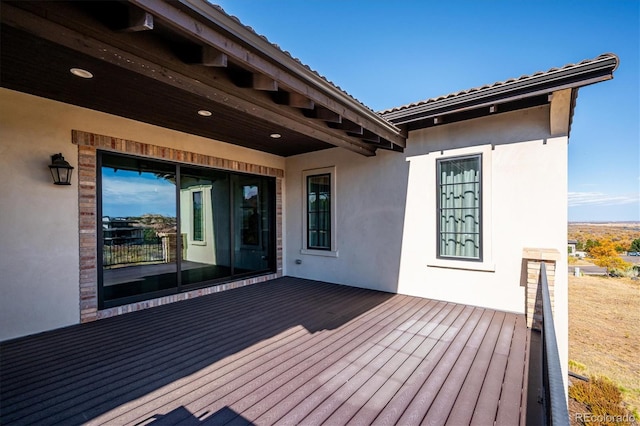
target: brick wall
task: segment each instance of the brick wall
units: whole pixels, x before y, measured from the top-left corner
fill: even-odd
[[[527,327],[537,330],[541,330],[542,322],[542,301],[541,288],[539,285],[541,263],[544,262],[546,266],[547,278],[552,309],[554,309],[554,296],[556,263],[559,259],[560,255],[558,251],[554,249],[538,249],[526,248],[523,252],[524,266],[526,274],[526,313]]]
[[[284,176],[284,171],[280,169],[225,159],[207,155],[85,132],[77,130],[72,130],[72,142],[78,146],[79,211],[80,275],[79,279],[80,291],[80,322],[87,322],[200,296],[265,281],[282,276],[283,261],[282,238],[282,183]],[[97,241],[96,158],[97,150],[109,151],[208,167],[225,170],[243,172],[276,178],[276,273],[236,281],[159,298],[102,310],[98,310],[97,276],[99,264],[97,257]]]

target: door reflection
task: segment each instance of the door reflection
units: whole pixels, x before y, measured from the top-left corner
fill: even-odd
[[[101,202],[102,218],[102,298],[107,305],[109,301],[138,296],[142,294],[174,289],[176,285],[177,260],[176,253],[176,207],[174,166],[147,160],[136,159],[105,154],[102,158],[101,177],[102,198]]]
[[[166,295],[221,281],[275,271],[275,178],[232,173],[227,171],[196,167],[101,152],[100,158],[99,205],[100,223],[99,250],[103,260],[99,275],[99,299],[101,309]]]
[[[228,277],[232,275],[229,231],[230,227],[230,216],[229,177],[228,173],[213,170],[181,167],[180,184],[180,214],[182,253],[181,271],[182,285],[186,285]]]

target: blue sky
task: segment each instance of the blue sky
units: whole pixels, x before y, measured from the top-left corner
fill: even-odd
[[[577,62],[609,52],[618,54],[621,63],[612,80],[580,89],[569,145],[569,221],[640,221],[640,72],[640,2],[636,0],[532,1],[460,1],[434,2],[422,0],[385,1],[377,0],[220,0],[214,2],[267,38],[374,110],[380,110]]]

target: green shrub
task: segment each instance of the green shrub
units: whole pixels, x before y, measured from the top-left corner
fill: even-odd
[[[609,276],[614,277],[625,277],[632,278],[638,276],[639,269],[637,265],[630,265],[630,266],[610,268],[608,271]]]
[[[586,365],[582,363],[570,359],[569,362],[569,367],[572,371],[577,372],[582,372],[586,371]]]

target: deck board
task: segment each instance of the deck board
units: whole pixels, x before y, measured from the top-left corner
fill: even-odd
[[[516,316],[512,314],[506,314],[504,322],[502,324],[498,340],[494,349],[484,383],[480,391],[476,407],[470,424],[481,426],[486,425],[495,421],[499,403],[499,398],[501,391],[510,348],[515,324]]]
[[[492,320],[476,353],[475,358],[461,387],[460,393],[457,396],[454,405],[450,411],[446,424],[452,426],[465,425],[470,424],[482,386],[488,371],[489,366],[502,326],[505,314],[494,312]]]
[[[523,398],[526,399],[526,392],[523,392],[523,387],[525,375],[527,371],[523,371],[524,366],[521,360],[526,357],[526,344],[527,336],[523,334],[514,333],[508,358],[496,419],[497,422],[503,424],[516,424],[520,421],[521,415],[521,410],[516,408],[521,407]],[[516,317],[516,323],[514,327],[518,328],[518,322],[525,320],[521,317]]]
[[[518,424],[521,420],[527,342],[524,316],[475,307],[286,277],[281,279],[6,342],[0,344],[0,424],[111,424],[116,425],[161,424],[269,425],[362,424]]]
[[[481,317],[472,333],[464,345],[448,375],[443,381],[442,385],[438,392],[434,395],[432,403],[425,415],[421,423],[431,425],[438,425],[445,424],[465,380],[480,346],[484,338],[493,316],[493,312],[485,310],[481,315]],[[442,362],[439,367],[443,365]]]

